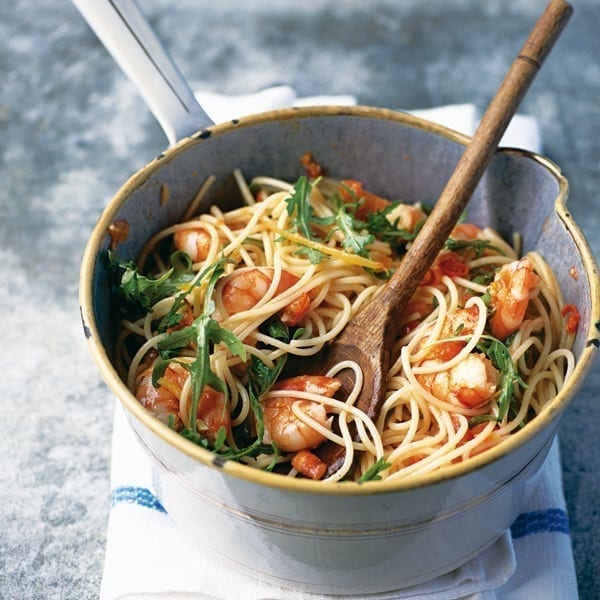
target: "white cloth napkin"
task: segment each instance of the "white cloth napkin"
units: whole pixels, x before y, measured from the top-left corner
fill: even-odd
[[[304,593],[263,582],[242,574],[192,545],[177,529],[155,495],[152,486],[152,466],[125,419],[121,407],[117,404],[114,423],[111,472],[112,506],[109,518],[105,561],[100,600],[184,600],[342,600],[347,597]],[[563,493],[558,445],[555,441],[522,513],[508,531],[488,549],[455,571],[424,584],[395,592],[362,596],[371,600],[393,600],[407,598],[415,600],[523,600],[535,599],[572,600],[577,599],[577,586]],[[293,89],[287,86],[276,86],[255,94],[232,97],[209,93],[197,94],[199,100],[209,115],[217,122],[264,110],[295,105],[354,104],[352,96],[319,96],[298,99]],[[463,104],[410,112],[471,135],[477,126],[477,111],[473,105]],[[500,144],[540,151],[540,137],[537,121],[532,117],[516,115]]]

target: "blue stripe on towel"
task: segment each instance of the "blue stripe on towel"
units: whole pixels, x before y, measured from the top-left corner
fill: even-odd
[[[135,504],[159,511],[163,513],[167,512],[156,496],[146,488],[130,486],[122,486],[114,489],[111,495],[111,506],[114,506],[120,503],[128,503]]]
[[[532,534],[546,532],[556,532],[569,534],[568,518],[565,511],[557,508],[533,511],[520,514],[510,527],[513,540]],[[111,496],[111,506],[123,503],[135,504],[161,512],[168,513],[159,500],[151,491],[146,488],[131,486],[122,486],[113,490]]]
[[[512,538],[515,539],[536,533],[549,532],[556,532],[569,534],[569,527],[567,513],[563,510],[555,508],[533,511],[520,514],[511,526],[511,530]]]

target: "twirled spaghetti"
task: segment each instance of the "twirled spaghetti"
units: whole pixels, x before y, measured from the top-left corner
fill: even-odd
[[[267,177],[255,178],[249,185],[235,173],[246,205],[224,213],[215,205],[207,213],[191,218],[201,198],[196,198],[183,221],[156,234],[143,249],[136,266],[111,257],[119,275],[119,289],[125,312],[115,354],[124,379],[141,403],[165,423],[189,439],[228,458],[259,468],[323,480],[406,478],[462,461],[495,445],[536,416],[564,385],[575,365],[571,347],[576,327],[577,310],[563,302],[555,277],[543,259],[535,251],[522,258],[491,229],[458,224],[401,318],[401,335],[395,345],[385,401],[375,421],[353,405],[362,384],[362,372],[355,362],[340,364],[331,373],[286,378],[280,374],[290,356],[313,356],[338,334],[358,310],[375,297],[427,216],[422,206],[393,203],[364,190],[359,182],[303,177],[294,185]],[[352,368],[356,386],[347,398],[337,398],[337,371]],[[335,444],[344,447],[344,462],[337,470],[329,469],[321,449]]]

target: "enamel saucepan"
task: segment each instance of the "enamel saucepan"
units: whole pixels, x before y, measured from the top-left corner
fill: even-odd
[[[213,126],[131,2],[76,1],[112,53],[121,58],[124,40],[133,63],[120,62],[134,81],[140,68],[143,93],[174,144],[129,179],[108,204],[89,238],[82,264],[80,294],[83,324],[91,352],[105,381],[122,403],[131,427],[153,462],[157,495],[175,523],[196,543],[221,555],[223,560],[260,578],[318,593],[364,594],[396,589],[422,582],[460,566],[503,534],[516,518],[555,437],[560,420],[592,362],[599,341],[600,297],[597,267],[585,239],[565,207],[569,185],[558,166],[547,158],[517,149],[501,149],[488,168],[469,205],[469,221],[493,227],[508,238],[517,230],[523,237],[523,252],[538,249],[556,273],[566,301],[579,307],[581,318],[574,348],[577,363],[572,378],[541,415],[502,444],[465,462],[407,482],[340,483],[329,485],[262,472],[218,457],[186,440],[151,416],[135,399],[118,375],[111,359],[117,325],[111,298],[109,276],[104,258],[111,241],[109,229],[116,221],[128,222],[131,231],[116,249],[122,259],[134,259],[151,234],[177,221],[208,176],[217,178],[204,202],[204,209],[214,202],[227,209],[240,202],[231,172],[238,167],[247,178],[267,174],[294,182],[302,172],[298,157],[310,150],[334,177],[358,179],[380,195],[411,201],[435,201],[464,150],[468,138],[453,131],[400,112],[366,107],[327,107],[277,110]],[[97,10],[109,11],[99,19]]]

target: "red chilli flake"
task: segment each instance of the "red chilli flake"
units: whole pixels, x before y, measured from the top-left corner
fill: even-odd
[[[574,334],[577,330],[578,325],[580,320],[580,315],[578,309],[572,304],[566,304],[563,308],[561,312],[562,316],[565,317],[565,322],[566,332],[569,334]]]

